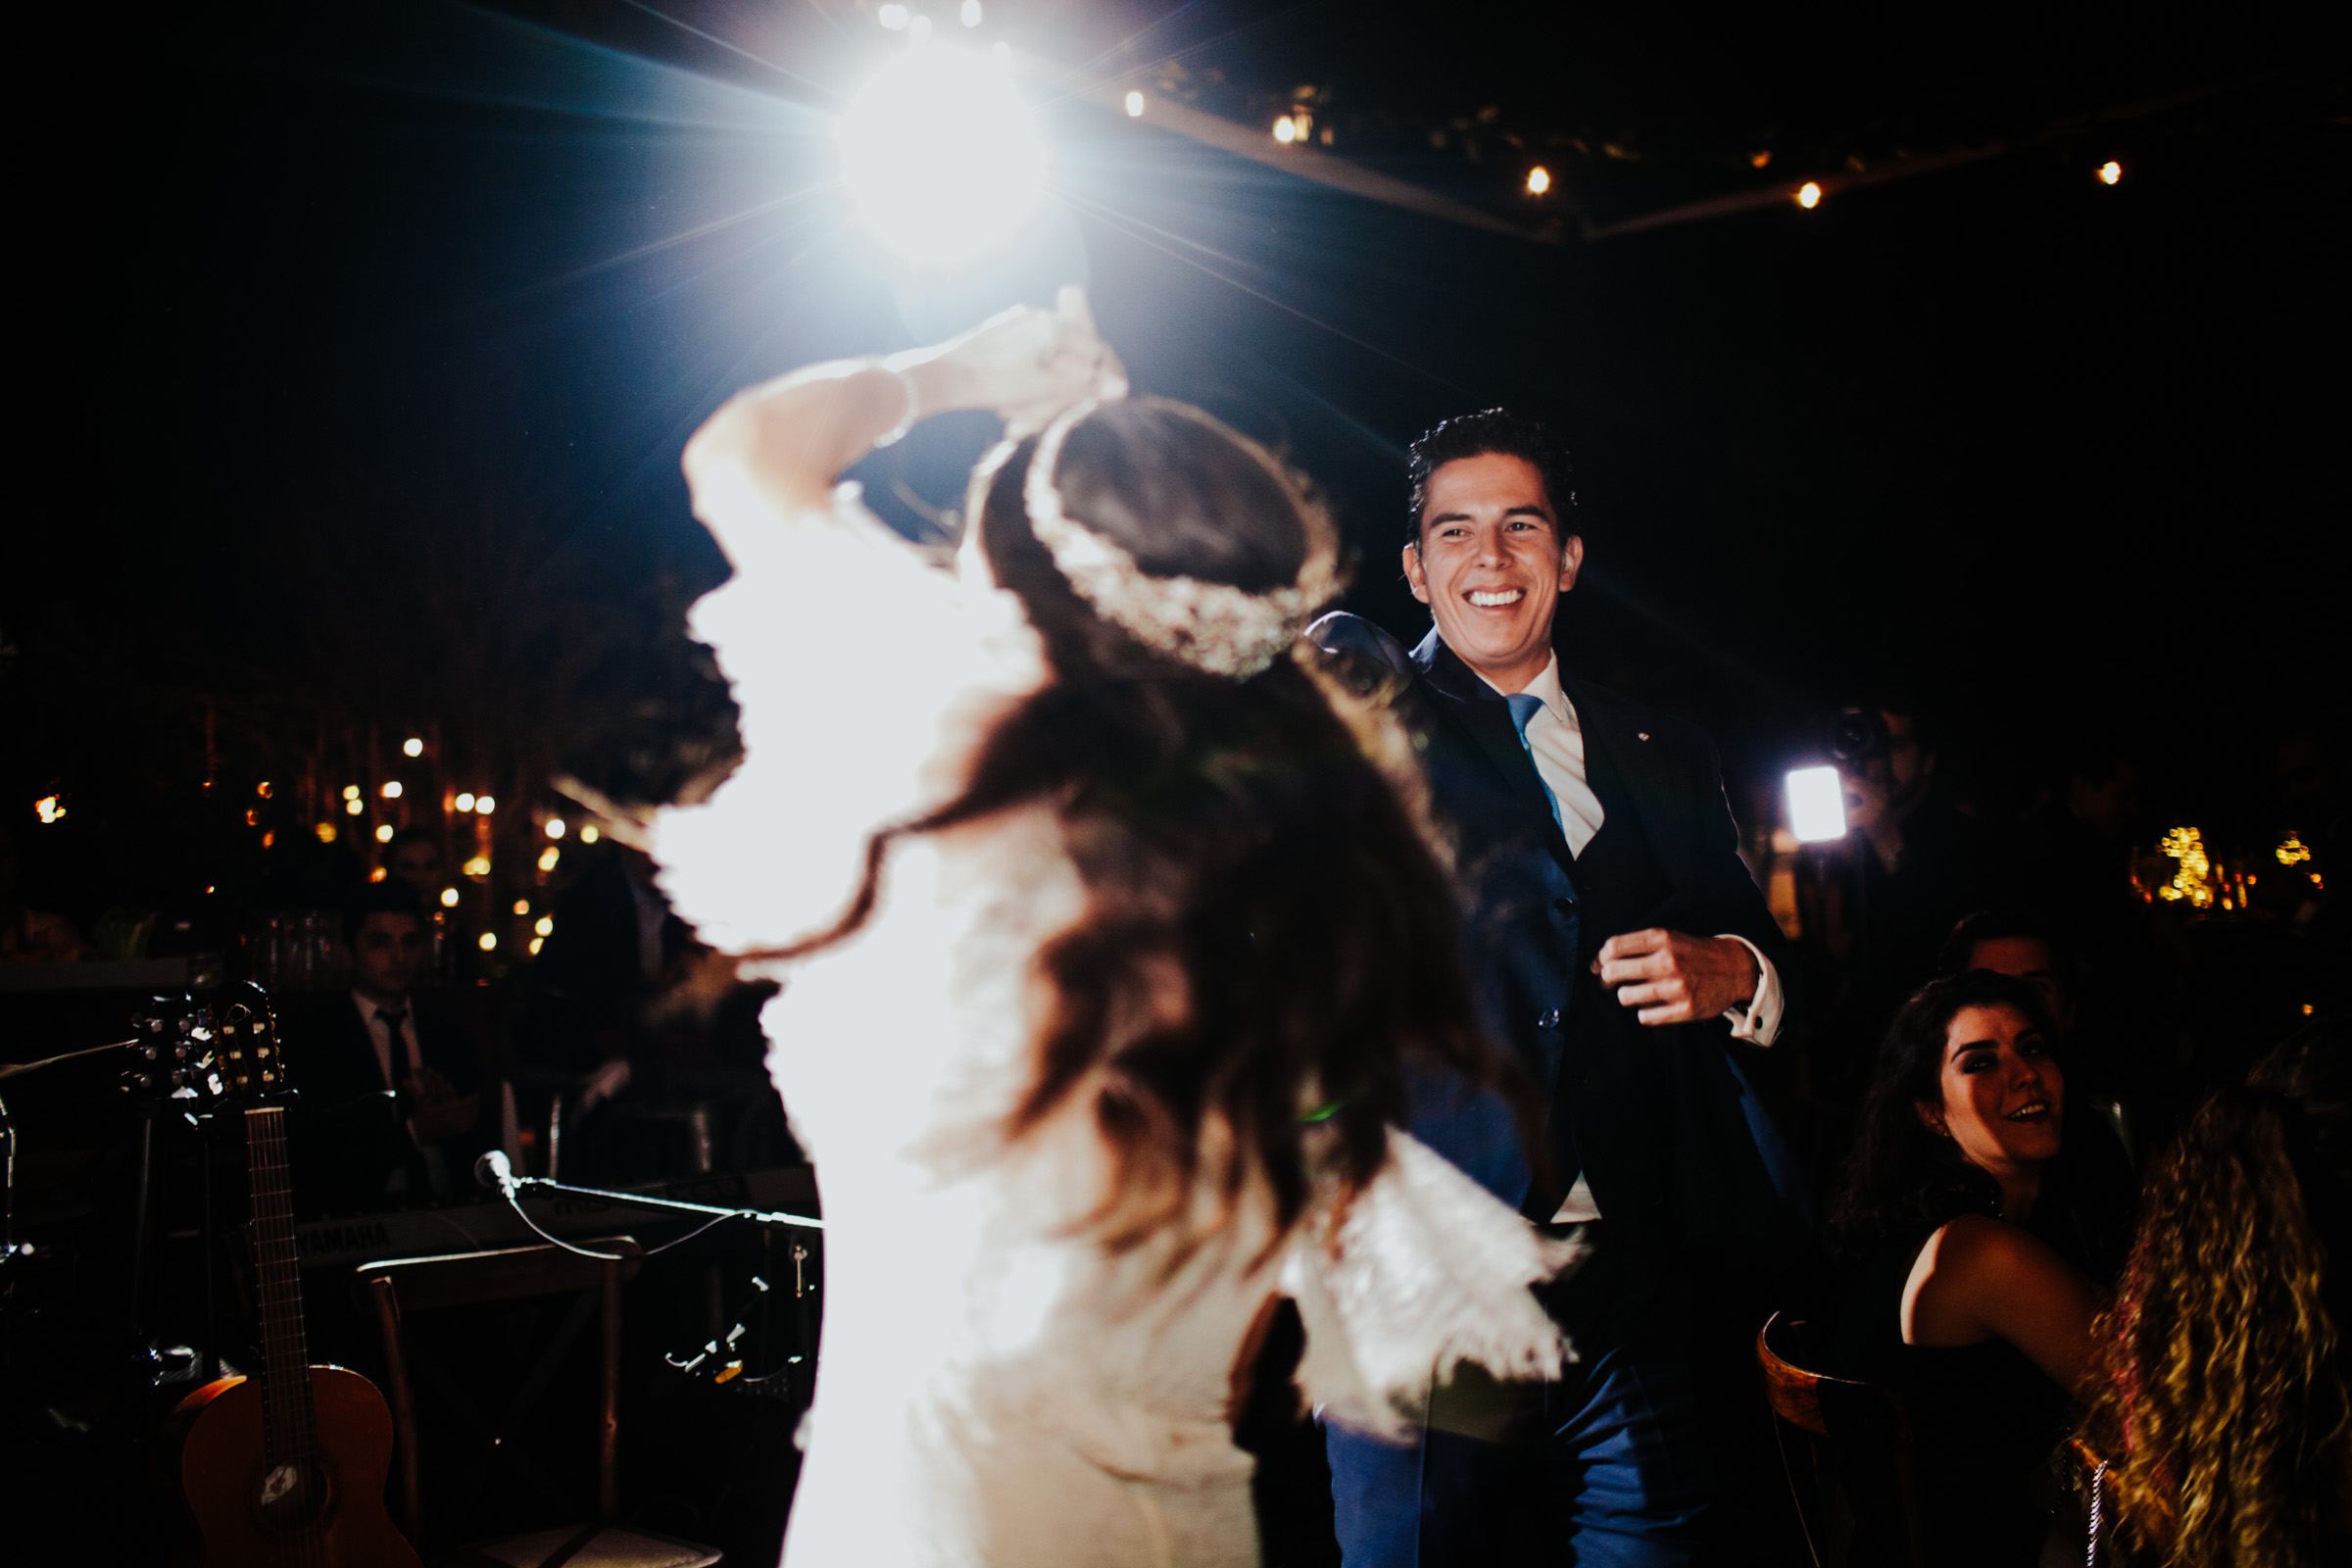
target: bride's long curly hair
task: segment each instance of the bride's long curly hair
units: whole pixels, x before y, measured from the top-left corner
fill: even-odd
[[[972,526],[997,582],[1016,593],[1043,640],[1055,678],[1005,714],[980,746],[961,793],[922,818],[874,835],[862,883],[842,922],[794,951],[812,952],[857,931],[871,911],[890,844],[1041,804],[1054,809],[1087,893],[1086,914],[1036,956],[1054,1003],[1034,1045],[1035,1071],[1004,1131],[1016,1140],[1083,1094],[1112,1160],[1111,1182],[1087,1224],[1114,1251],[1171,1235],[1179,1259],[1231,1218],[1253,1172],[1262,1175],[1284,1232],[1299,1217],[1318,1179],[1359,1191],[1384,1161],[1386,1125],[1405,1118],[1405,1064],[1416,1058],[1512,1097],[1524,1093],[1476,1033],[1451,877],[1428,828],[1418,770],[1395,721],[1321,673],[1307,649],[1241,681],[1208,675],[1149,649],[1088,608],[1031,530],[1021,495],[1034,438],[974,484]],[[1318,517],[1311,495],[1263,450],[1196,410],[1140,399],[1100,409],[1068,433],[1056,470],[1065,514],[1129,551],[1145,571],[1268,591],[1297,579]]]
[[[2330,1254],[2343,1245],[2352,1145],[2352,1094],[2340,1042],[2313,1031],[2268,1060],[2248,1085],[2209,1100],[2152,1177],[2123,1288],[2093,1330],[2103,1363],[2082,1430],[2088,1445],[2111,1461],[2107,1494],[2121,1540],[2171,1568],[2318,1568],[2347,1499],[2349,1429],[2342,1334],[2352,1261]]]

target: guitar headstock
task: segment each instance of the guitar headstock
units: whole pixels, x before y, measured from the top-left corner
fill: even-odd
[[[252,982],[234,982],[199,1001],[186,994],[158,994],[133,1016],[132,1065],[124,1074],[123,1090],[135,1098],[172,1104],[194,1116],[235,1101],[258,1102],[281,1098],[289,1093],[273,1009],[266,989]]]

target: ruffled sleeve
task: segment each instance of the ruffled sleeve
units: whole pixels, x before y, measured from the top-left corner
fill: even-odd
[[[1554,1378],[1575,1352],[1528,1288],[1578,1261],[1580,1246],[1548,1240],[1446,1161],[1402,1131],[1390,1130],[1388,1162],[1334,1225],[1307,1223],[1293,1240],[1283,1262],[1282,1289],[1298,1302],[1307,1337],[1297,1382],[1325,1418],[1383,1436],[1401,1437],[1425,1405],[1431,1387],[1463,1361],[1475,1362],[1499,1379]]]
[[[825,927],[845,909],[861,874],[863,846],[872,832],[945,803],[961,786],[973,749],[1008,705],[1043,684],[1043,648],[1012,594],[932,564],[862,507],[856,485],[840,486],[831,509],[787,515],[767,506],[752,487],[723,472],[697,486],[696,506],[723,538],[736,574],[691,612],[691,630],[713,648],[738,703],[746,760],[703,805],[663,812],[655,829],[663,889],[705,939],[727,952],[783,945]]]

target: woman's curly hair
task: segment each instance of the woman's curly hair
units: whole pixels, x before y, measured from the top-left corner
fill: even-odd
[[[2112,1462],[2107,1481],[2110,1515],[2126,1546],[2177,1568],[2295,1568],[2318,1564],[2346,1484],[2349,1404],[2340,1357],[2344,1268],[2330,1273],[2329,1239],[2342,1237],[2348,1135],[2343,1054],[2337,1042],[2314,1030],[2268,1058],[2245,1088],[2223,1092],[2203,1105],[2152,1177],[2123,1287],[2093,1331],[2102,1362],[2082,1430],[2089,1446]]]

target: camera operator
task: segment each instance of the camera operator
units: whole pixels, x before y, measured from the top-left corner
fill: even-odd
[[[1852,851],[1860,859],[1857,881],[1857,956],[1865,989],[1904,995],[1928,979],[1944,939],[1958,917],[1985,903],[1985,835],[1938,779],[1938,739],[1918,704],[1850,710],[1841,717],[1838,736]]]
[[[1938,774],[1938,739],[1918,704],[1887,702],[1844,709],[1829,725],[1828,743],[1844,782],[1848,832],[1844,840],[1806,847],[1798,888],[1806,956],[1821,1022],[1803,1051],[1808,1091],[1833,1106],[1849,1109],[1859,1099],[1876,1047],[1898,1004],[1930,976],[1946,934],[1960,916],[1990,902],[1984,834],[1954,803]]]

